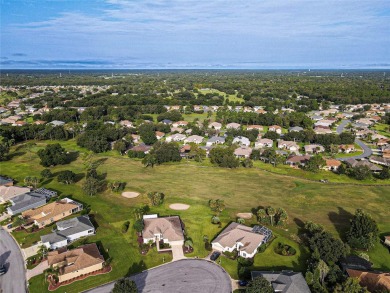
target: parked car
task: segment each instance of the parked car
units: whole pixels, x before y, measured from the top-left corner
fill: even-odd
[[[239,286],[243,287],[247,286],[248,282],[249,281],[243,280],[239,280],[238,282]]]
[[[214,261],[217,260],[220,255],[220,252],[215,251],[215,253],[214,251],[210,257],[210,260]]]
[[[12,228],[12,224],[8,224],[7,227],[9,229],[11,229]]]
[[[6,269],[4,265],[0,265],[0,276],[5,274],[6,273]]]

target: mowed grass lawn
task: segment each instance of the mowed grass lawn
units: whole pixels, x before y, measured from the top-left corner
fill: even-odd
[[[106,159],[97,171],[107,174],[107,180],[119,180],[127,183],[126,190],[140,192],[141,196],[134,199],[127,199],[108,191],[92,197],[84,195],[81,188],[85,171],[83,156],[87,151],[77,146],[74,140],[60,143],[69,151],[79,151],[79,157],[70,164],[51,168],[52,173],[56,174],[60,171],[68,169],[79,175],[80,179],[76,184],[66,185],[57,182],[56,178],[44,182],[44,186],[58,191],[61,196],[69,196],[91,207],[91,213],[98,224],[97,235],[89,238],[88,242],[99,242],[112,259],[113,271],[107,275],[97,276],[60,288],[55,292],[78,292],[119,278],[129,273],[134,273],[161,264],[170,260],[170,256],[152,251],[146,256],[141,256],[138,251],[135,232],[131,227],[127,233],[121,233],[121,225],[127,220],[134,224],[134,207],[149,203],[146,194],[151,191],[162,191],[166,196],[164,204],[159,207],[151,207],[151,213],[158,213],[163,216],[170,215],[179,215],[183,220],[187,234],[193,241],[195,250],[190,256],[204,257],[209,253],[204,249],[203,236],[207,235],[211,241],[221,229],[210,223],[212,213],[207,205],[209,199],[224,198],[227,208],[220,216],[223,227],[235,219],[238,212],[250,212],[253,208],[270,205],[285,208],[289,216],[287,231],[275,229],[276,233],[288,241],[296,235],[298,228],[304,221],[311,220],[321,224],[336,235],[343,235],[356,208],[362,208],[371,213],[378,223],[381,233],[390,233],[390,186],[341,185],[323,184],[274,174],[256,169],[247,169],[241,168],[232,170],[213,167],[208,164],[197,164],[192,161],[146,168],[138,161],[120,156],[113,152],[96,155],[95,159]],[[19,147],[18,154],[9,161],[0,163],[0,173],[14,178],[22,184],[26,176],[39,176],[44,167],[40,166],[36,151],[48,142],[39,142],[31,153]],[[254,267],[274,269],[283,268],[300,269],[304,264],[305,252],[293,242],[300,252],[296,259],[274,255],[271,248],[256,257]],[[371,253],[374,266],[390,270],[390,257],[380,245]],[[30,280],[30,292],[45,292],[46,285],[42,275]],[[191,206],[187,211],[174,211],[169,209],[170,203],[185,203]],[[234,278],[236,272],[233,266],[229,271]],[[255,224],[253,220],[247,222],[248,225]],[[39,239],[39,233],[35,237]]]

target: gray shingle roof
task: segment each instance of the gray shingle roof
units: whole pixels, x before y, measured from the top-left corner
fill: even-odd
[[[42,194],[37,193],[33,191],[18,196],[13,198],[12,201],[15,204],[9,207],[9,209],[13,211],[15,211],[26,208],[32,205],[36,204],[40,202],[44,202],[43,203],[42,205],[46,203],[46,196]]]
[[[301,272],[284,271],[280,272],[256,271],[251,271],[252,279],[259,276],[262,276],[270,282],[276,292],[287,293],[309,293],[311,292]]]
[[[44,243],[48,242],[51,243],[55,243],[66,239],[70,236],[88,230],[95,229],[88,216],[81,216],[73,218],[68,220],[57,222],[58,231],[56,231],[47,235],[41,236],[41,241]]]

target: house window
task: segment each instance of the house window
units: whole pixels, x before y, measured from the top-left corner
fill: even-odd
[[[242,253],[243,257],[246,257],[246,253],[244,252]]]
[[[88,230],[88,234],[93,233],[93,230]]]

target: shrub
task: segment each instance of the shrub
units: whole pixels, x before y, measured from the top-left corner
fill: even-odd
[[[122,225],[122,233],[126,233],[128,230],[129,229],[130,223],[131,222],[127,221]]]
[[[235,248],[232,252],[226,251],[223,252],[224,255],[230,259],[235,260],[237,258],[238,254],[237,250]]]

